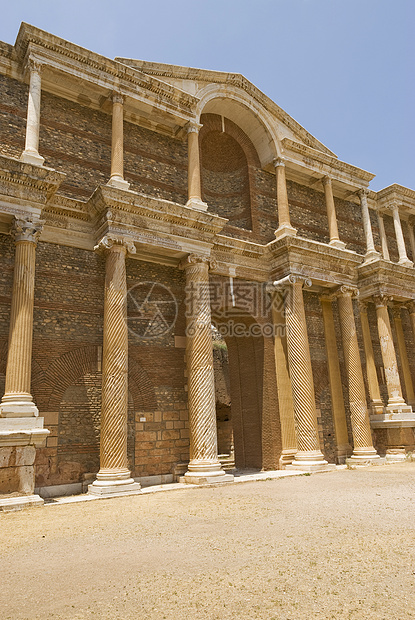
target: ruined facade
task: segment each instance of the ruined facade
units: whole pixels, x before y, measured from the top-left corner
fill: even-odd
[[[228,449],[233,442],[236,468],[323,470],[346,461],[362,465],[402,458],[414,449],[414,416],[415,242],[413,226],[415,192],[396,184],[374,193],[368,186],[374,175],[342,161],[242,76],[120,58],[110,60],[23,23],[14,45],[0,43],[0,493],[2,507],[41,503],[40,495],[66,490],[100,494],[140,492],[140,483],[177,479],[192,483],[232,481],[218,457],[212,337],[212,322],[224,339],[229,357],[228,398],[220,401],[220,444]]]

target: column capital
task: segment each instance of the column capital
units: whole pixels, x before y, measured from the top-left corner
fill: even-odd
[[[368,310],[368,306],[369,300],[367,299],[359,299],[358,304],[359,313],[361,314],[365,314],[367,315]]]
[[[196,133],[198,134],[203,125],[199,123],[195,120],[191,120],[185,125],[188,134],[191,133]]]
[[[120,237],[110,234],[106,234],[94,247],[94,251],[104,253],[110,250],[115,247],[120,247],[124,249],[126,254],[136,254],[136,248],[134,242],[131,238],[120,236]]]
[[[391,310],[394,320],[401,320],[401,310],[403,306],[402,304],[394,302],[391,306]]]
[[[125,97],[119,92],[117,91],[113,91],[111,95],[111,99],[113,103],[125,104],[124,103]]]
[[[280,167],[285,167],[285,159],[281,157],[278,157],[273,159],[273,162],[272,162],[275,168]]]
[[[359,297],[359,292],[358,288],[353,286],[347,285],[341,285],[337,290],[335,293],[336,297],[343,296],[349,296],[353,298],[355,298]]]
[[[190,254],[181,261],[179,265],[180,269],[185,269],[192,266],[199,264],[203,265],[207,265],[208,270],[215,270],[217,267],[217,261],[209,256],[194,253]]]
[[[411,300],[405,304],[405,306],[408,310],[409,314],[415,314],[415,300]]]
[[[33,243],[36,245],[42,231],[45,220],[32,219],[32,218],[25,219],[16,217],[13,222],[11,230],[11,235],[13,236],[16,243],[21,242],[28,242]]]
[[[325,175],[327,176],[322,177],[321,182],[322,180],[323,186],[332,186],[332,179],[329,175]]]
[[[361,200],[361,201],[366,203],[367,202],[367,198],[370,192],[371,191],[367,188],[361,188],[357,193]]]
[[[306,276],[294,274],[291,274],[281,279],[273,281],[267,285],[267,291],[269,292],[281,290],[288,287],[289,285],[294,284],[301,283],[303,287],[310,288],[312,285],[312,280]]]
[[[44,64],[38,59],[34,56],[30,55],[27,60],[25,68],[27,70],[31,72],[29,73],[36,73],[41,74]]]
[[[387,295],[381,293],[373,296],[373,300],[377,308],[380,307],[388,307],[389,303],[393,300],[393,296]]]

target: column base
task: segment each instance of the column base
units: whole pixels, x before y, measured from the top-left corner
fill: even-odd
[[[344,249],[346,248],[346,244],[338,239],[334,239],[329,242],[329,244],[330,246],[338,249]]]
[[[296,449],[288,450],[288,449],[282,451],[279,461],[279,470],[283,470],[288,466],[292,464],[296,454],[297,450]]]
[[[0,418],[9,418],[38,417],[39,411],[35,404],[33,402],[31,396],[25,397],[20,397],[17,395],[4,395],[1,403],[0,404]]]
[[[6,512],[10,512],[14,511],[21,510],[28,507],[40,507],[44,505],[44,500],[38,495],[33,494],[31,495],[14,495],[10,497],[0,497],[0,511]]]
[[[121,468],[119,469],[102,469],[98,472],[96,480],[92,484],[88,486],[88,493],[91,494],[101,496],[109,496],[129,494],[141,493],[141,485],[133,480],[128,469]]]
[[[407,458],[406,456],[406,452],[405,448],[397,448],[395,449],[387,449],[385,457],[386,462],[389,463],[400,463],[405,462]]]
[[[413,267],[414,265],[414,263],[408,259],[401,259],[403,260],[399,260],[398,263],[399,265],[407,267]]]
[[[288,470],[292,470],[309,472],[330,471],[337,469],[335,464],[329,464],[324,458],[323,454],[319,451],[311,451],[309,452],[297,452],[294,461],[285,468]]]
[[[191,198],[187,201],[186,206],[200,211],[207,211],[208,209],[208,204],[197,198]]]
[[[183,476],[179,478],[179,482],[199,485],[214,484],[228,482],[233,482],[234,476],[225,472],[222,468],[220,462],[204,461],[194,461],[189,463],[188,470]]]
[[[370,408],[369,406],[372,415],[376,415],[383,414],[384,412],[384,406],[382,401],[376,401],[378,400],[370,402]]]
[[[336,451],[336,463],[339,464],[344,464],[346,463],[346,459],[350,457],[353,451],[351,446],[349,444],[345,445],[337,446]]]
[[[21,155],[20,159],[22,162],[32,164],[32,165],[43,166],[45,159],[39,155],[39,153],[35,151],[23,151],[22,155]]]
[[[126,181],[120,176],[115,176],[111,177],[107,184],[109,186],[114,187],[118,189],[124,190],[128,190],[130,188],[130,184]]]
[[[31,445],[37,447],[42,447],[51,431],[43,427],[44,417],[23,417],[19,418],[15,417],[12,418],[0,418],[0,447],[9,446],[27,446]]]
[[[286,236],[296,236],[297,234],[297,230],[293,227],[290,225],[283,225],[278,227],[278,228],[274,233],[277,240],[282,238]]]
[[[375,250],[367,252],[364,256],[364,259],[363,264],[367,264],[375,261],[380,259],[381,257],[380,253]]]
[[[389,401],[387,406],[386,406],[384,411],[385,415],[395,415],[393,416],[404,414],[413,414],[412,407],[407,404],[402,398],[402,401],[395,402]],[[415,420],[415,415],[414,418]]]
[[[385,458],[381,457],[377,453],[372,456],[363,456],[352,455],[350,458],[346,459],[346,464],[348,469],[353,469],[375,465],[384,465],[386,461],[385,462]]]

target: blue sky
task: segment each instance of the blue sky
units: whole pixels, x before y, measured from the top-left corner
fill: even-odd
[[[19,0],[4,7],[0,24],[0,39],[13,44],[22,20],[109,57],[122,56],[197,67],[242,73],[280,106],[342,159],[377,174],[371,186],[375,191],[395,182],[415,189],[415,158],[413,152],[415,137],[415,4],[414,0],[242,0],[152,0],[72,0],[68,3],[57,0]]]

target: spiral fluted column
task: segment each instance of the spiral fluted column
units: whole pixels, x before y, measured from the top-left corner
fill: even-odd
[[[308,471],[329,469],[336,466],[327,464],[320,449],[318,434],[317,411],[316,413],[314,386],[302,290],[304,284],[311,287],[311,281],[299,276],[291,275],[278,282],[274,282],[274,287],[284,289],[286,326],[287,330],[287,348],[297,435],[297,450],[293,463],[288,468],[302,469]]]
[[[111,161],[111,176],[108,185],[122,189],[129,189],[130,184],[124,180],[124,165],[123,128],[123,107],[124,99],[121,94],[114,92],[112,96],[113,107],[112,112],[112,138]]]
[[[278,229],[274,232],[277,239],[283,236],[288,235],[296,236],[297,231],[291,224],[290,220],[288,196],[287,191],[285,169],[285,164],[284,160],[280,158],[276,158],[273,163],[276,171],[277,193],[278,221]]]
[[[361,463],[375,461],[380,458],[373,445],[369,416],[367,407],[365,389],[355,322],[353,308],[352,296],[358,295],[358,290],[347,286],[341,286],[338,292],[338,304],[345,362],[348,380],[349,404],[354,446],[351,460]]]
[[[361,301],[359,305],[360,320],[362,328],[363,343],[364,347],[366,362],[366,369],[372,412],[375,414],[383,414],[384,406],[380,394],[379,383],[378,381],[370,330],[367,311],[367,302]]]
[[[188,470],[183,478],[184,482],[201,484],[232,481],[234,477],[224,472],[218,459],[217,444],[216,409],[214,381],[213,356],[209,288],[209,262],[206,257],[191,255],[181,264],[186,274],[186,350],[188,385],[188,398],[190,433],[190,459]]]
[[[202,201],[201,190],[201,175],[200,164],[199,141],[199,131],[202,126],[194,121],[188,123],[187,127],[188,137],[188,197],[187,206],[202,211],[206,211],[208,207],[206,203]]]
[[[322,296],[320,299],[322,308],[326,346],[330,387],[332,406],[332,410],[336,441],[336,458],[338,463],[344,463],[346,457],[350,455],[352,451],[349,441],[345,410],[339,361],[332,305],[332,296]]]
[[[280,292],[269,290],[272,297],[272,314],[274,330],[274,350],[276,373],[280,420],[281,428],[282,450],[281,456],[279,462],[279,467],[283,469],[292,462],[297,451],[297,446],[292,389],[289,373],[286,332],[283,297]]]
[[[130,240],[106,235],[95,249],[106,253],[106,266],[104,308],[104,330],[102,364],[102,390],[100,452],[100,469],[94,482],[89,487],[89,493],[101,495],[140,491],[140,485],[134,482],[128,469],[127,450],[128,377],[128,347],[126,267],[125,263],[127,252],[135,253],[135,246]]]
[[[30,73],[26,129],[25,148],[20,158],[24,162],[36,165],[43,165],[45,159],[40,156],[38,150],[39,142],[40,120],[41,92],[41,74],[42,64],[36,59],[29,56],[28,65],[28,69]]]
[[[43,225],[43,221],[38,221],[15,219],[12,231],[15,239],[16,247],[10,319],[8,354],[6,372],[5,392],[0,407],[0,417],[15,417],[38,416],[38,410],[32,399],[31,390],[31,371],[33,319],[35,276],[35,258],[37,241]]]
[[[377,316],[377,322],[386,381],[388,393],[388,404],[385,410],[389,413],[404,413],[412,411],[403,398],[396,356],[388,310],[388,303],[391,299],[383,295],[374,296]]]

